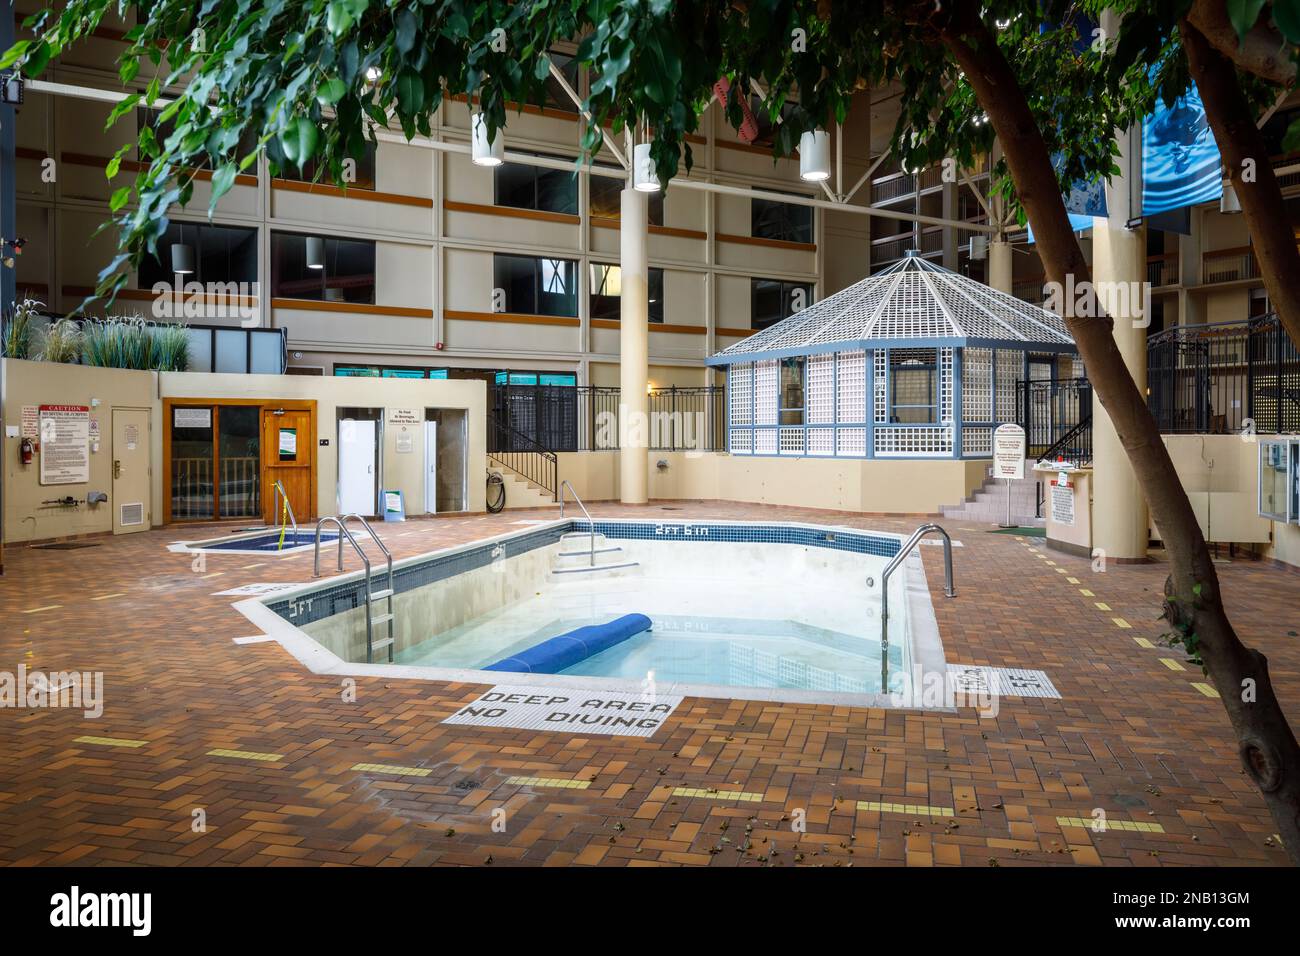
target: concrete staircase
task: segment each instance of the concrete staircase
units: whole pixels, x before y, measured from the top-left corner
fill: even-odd
[[[599,579],[628,576],[639,571],[639,563],[630,559],[622,547],[612,544],[602,533],[570,532],[560,537],[560,549],[553,560],[551,576],[554,581],[565,581]]]
[[[1007,499],[1006,482],[1000,479],[987,478],[983,486],[961,504],[941,507],[940,513],[948,519],[987,524],[1001,524],[1007,521]],[[1026,478],[1011,482],[1011,521],[1014,525],[1024,527],[1043,527],[1046,520],[1034,516],[1037,491],[1037,477],[1032,470],[1033,461],[1027,461],[1025,469]]]
[[[556,502],[552,494],[508,467],[499,466],[495,469],[503,476],[506,495],[505,510],[537,508],[555,506]]]

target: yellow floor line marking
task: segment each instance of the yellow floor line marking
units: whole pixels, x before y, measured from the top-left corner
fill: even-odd
[[[1131,626],[1124,618],[1116,617],[1112,619],[1113,623],[1118,627],[1122,629],[1131,629]]]
[[[242,570],[246,570],[258,568],[264,566],[264,563],[255,563],[241,567]]]
[[[284,756],[280,754],[272,753],[255,752],[218,748],[207,752],[207,756],[217,756],[268,762],[279,762]]]
[[[739,791],[725,791],[686,787],[678,787],[673,790],[673,796],[694,797],[722,800],[737,800],[745,802],[760,802],[763,798],[762,793]]]
[[[114,593],[104,594],[93,597],[91,600],[96,601],[100,601],[116,597],[122,596],[127,592],[116,592]]]
[[[1108,611],[1112,610],[1110,606],[1104,602],[1094,602],[1098,610],[1104,611]]]
[[[1103,830],[1117,830],[1137,832],[1164,833],[1165,831],[1162,825],[1152,822],[1140,822],[1105,818],[1101,823]],[[1056,821],[1059,826],[1080,827],[1091,829],[1098,824],[1098,820],[1090,818],[1068,817],[1057,817]]]
[[[1058,574],[1066,574],[1068,573],[1066,569],[1058,567],[1054,569]]]
[[[425,777],[431,773],[431,769],[369,763],[360,763],[351,767],[352,771],[383,773],[405,776]]]
[[[144,740],[91,736],[80,736],[73,739],[75,743],[95,744],[107,746],[134,748],[145,746],[149,741]]]
[[[1056,562],[1049,560],[1045,563],[1050,566],[1056,566]]]
[[[1203,695],[1210,698],[1218,698],[1221,696],[1214,687],[1206,683],[1198,682],[1194,682],[1191,686],[1198,690]]]
[[[1067,582],[1074,585],[1078,585],[1080,582],[1078,578],[1072,577],[1067,577]]]
[[[1094,592],[1088,589],[1080,588],[1079,590],[1082,595],[1088,597],[1095,597]]]
[[[1139,646],[1150,649],[1152,649],[1156,646],[1149,640],[1142,637],[1137,637],[1133,639]]]
[[[547,787],[571,789],[586,789],[590,786],[590,782],[564,778],[551,778],[531,776],[510,776],[506,782],[514,785]]]
[[[63,607],[61,604],[53,604],[55,605],[42,606],[28,609],[20,612],[24,614],[32,614]]]
[[[1159,661],[1172,671],[1185,671],[1186,669],[1182,664],[1175,659],[1169,658],[1160,658]]]
[[[218,571],[213,573],[201,576],[201,579],[209,579],[224,574],[225,572]]]
[[[858,810],[913,815],[944,816],[949,817],[954,816],[954,810],[949,807],[920,805],[870,801],[857,801],[856,806]]]

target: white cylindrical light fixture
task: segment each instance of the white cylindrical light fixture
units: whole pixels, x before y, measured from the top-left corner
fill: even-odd
[[[495,136],[490,137],[487,123],[482,111],[473,113],[472,122],[472,162],[477,166],[492,167],[501,165],[504,157],[504,138],[500,129]]]
[[[1223,183],[1223,189],[1220,201],[1220,210],[1221,214],[1240,214],[1242,210],[1239,199],[1233,185],[1230,181],[1226,180]]]
[[[173,243],[171,247],[171,260],[173,273],[181,275],[189,275],[195,272],[194,250],[192,246],[182,243]]]
[[[987,258],[988,250],[988,241],[987,237],[978,235],[970,237],[969,244],[969,256],[971,260],[983,260]]]
[[[800,158],[800,178],[806,181],[825,181],[831,177],[830,143],[829,134],[824,130],[808,130],[801,135],[799,150]]]
[[[306,268],[313,270],[323,270],[325,266],[325,250],[323,237],[309,236],[306,239]]]
[[[651,155],[651,143],[639,143],[634,148],[633,175],[633,183],[634,189],[644,192],[658,192],[661,188],[656,169],[656,165]]]

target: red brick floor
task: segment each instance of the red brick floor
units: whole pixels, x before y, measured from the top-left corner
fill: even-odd
[[[1160,564],[1091,571],[1089,562],[963,522],[953,522],[958,598],[941,597],[941,548],[922,548],[947,660],[1043,669],[1063,699],[1003,699],[997,716],[687,698],[653,739],[638,739],[443,725],[441,721],[483,686],[362,677],[350,702],[338,677],[310,674],[275,643],[236,646],[230,638],[251,634],[249,623],[213,592],[249,582],[309,580],[311,555],[284,558],[210,554],[202,572],[165,543],[202,536],[211,528],[172,528],[94,542],[97,546],[68,552],[7,547],[0,589],[0,669],[104,671],[106,706],[98,721],[68,709],[0,709],[0,862],[22,864],[868,865],[1071,865],[1286,864],[1264,805],[1240,771],[1223,707],[1192,686],[1205,680],[1194,667],[1177,672],[1160,662],[1182,656],[1159,645]],[[1268,654],[1280,699],[1300,724],[1300,576],[1260,563],[1241,561],[1219,567],[1233,619],[1244,639]],[[918,521],[722,503],[677,504],[671,510],[597,505],[596,517],[801,519],[906,532]],[[520,528],[511,522],[553,513],[513,512],[383,526],[382,535],[400,557]],[[1163,833],[1060,824],[1057,817],[1091,819],[1098,808],[1112,821],[1158,824]],[[857,810],[859,801],[952,808],[952,815]],[[585,790],[510,784],[511,775],[586,781]],[[352,769],[360,763],[424,768],[425,777]],[[725,798],[729,790],[762,794],[754,803]],[[211,755],[214,749],[268,755],[273,759]],[[143,742],[131,748],[77,738]],[[678,787],[701,789],[705,796],[674,796]]]

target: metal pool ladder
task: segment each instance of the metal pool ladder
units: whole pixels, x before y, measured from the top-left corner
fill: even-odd
[[[394,628],[395,615],[393,601],[395,593],[392,556],[390,551],[375,533],[364,517],[355,513],[341,517],[333,516],[322,517],[315,525],[314,576],[320,577],[320,551],[322,530],[325,524],[332,523],[339,529],[337,569],[343,571],[343,542],[345,537],[364,563],[364,602],[366,626],[367,663],[373,663],[373,654],[376,649],[388,648],[388,662],[393,662],[395,641]],[[359,521],[372,541],[376,543],[386,559],[387,586],[376,590],[371,559],[345,524],[352,519]],[[387,635],[378,641],[374,641],[374,626],[387,624]],[[378,615],[374,615],[374,601],[387,600],[386,612]]]
[[[948,598],[956,597],[953,581],[952,546],[950,535],[945,529],[934,523],[928,523],[917,528],[888,563],[881,576],[882,605],[881,620],[881,645],[882,659],[881,668],[881,694],[888,693],[888,649],[889,645],[888,626],[889,613],[888,606],[888,582],[891,575],[908,556],[921,539],[928,534],[937,532],[943,537],[945,568],[945,593]]]
[[[594,557],[595,531],[594,522],[587,509],[567,479],[561,482],[559,491],[560,517],[564,518],[565,496],[564,492],[566,488],[585,515],[589,525],[588,532],[590,547],[590,566],[595,567]]]

